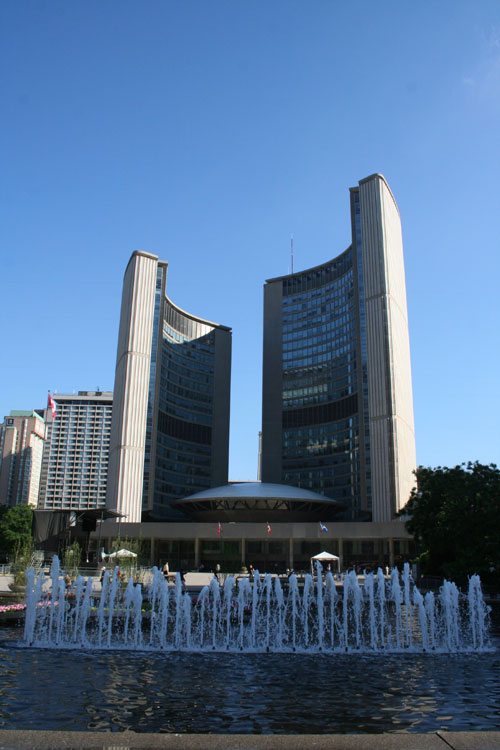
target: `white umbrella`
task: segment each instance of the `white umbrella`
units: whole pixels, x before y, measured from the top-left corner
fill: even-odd
[[[124,548],[109,554],[105,555],[106,557],[110,558],[131,557],[137,557],[137,554]]]
[[[335,560],[339,560],[339,557],[333,554],[324,551],[312,557],[312,559],[317,560],[325,560],[330,561]]]
[[[318,560],[321,562],[328,562],[337,561],[338,570],[340,570],[340,560],[339,556],[324,551],[316,555],[311,558],[311,567],[313,564],[313,560]]]

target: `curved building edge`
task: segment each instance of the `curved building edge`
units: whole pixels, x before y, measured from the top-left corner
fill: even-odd
[[[165,296],[166,300],[171,307],[177,312],[185,317],[203,325],[227,331],[231,331],[233,329],[231,327],[208,320],[195,315],[183,309],[176,304],[166,295]]]
[[[231,329],[186,312],[172,302],[166,295],[167,262],[159,260],[157,255],[138,250],[132,253],[124,275],[114,389],[116,407],[113,411],[106,506],[119,513],[130,522],[140,522],[144,510],[153,510],[158,477],[156,473],[156,454],[158,434],[173,432],[176,436],[176,450],[187,441],[204,445],[204,462],[209,461],[210,484],[215,485],[227,481],[229,441],[229,420]],[[211,359],[213,366],[213,412],[210,416],[211,425],[204,427],[202,417],[197,412],[196,400],[177,415],[165,415],[165,402],[169,400],[161,391],[165,381],[165,370],[173,360],[164,350],[168,346],[177,348],[175,358],[182,357],[183,348],[193,348],[190,358]],[[188,322],[176,341],[168,340],[167,317]],[[211,340],[197,347],[196,339],[206,336]],[[200,490],[203,485],[192,487]]]
[[[416,461],[410,355],[402,237],[399,211],[391,190],[383,175],[377,173],[360,180],[358,187],[350,188],[352,245],[330,260],[300,271],[267,280],[264,286],[264,319],[261,477],[263,481],[298,483],[318,492],[332,495],[321,478],[313,479],[314,462],[306,458],[308,450],[313,456],[314,446],[300,445],[300,430],[324,434],[335,427],[347,419],[357,420],[357,459],[350,467],[351,475],[359,478],[357,509],[353,508],[349,520],[389,521],[407,501],[414,484]],[[319,319],[319,310],[325,302],[325,295],[317,294],[318,289],[328,289],[328,274],[324,274],[325,282],[313,277],[348,256],[353,273],[338,275],[338,284],[348,290],[355,303],[348,316],[347,327],[339,332],[341,336],[351,332],[350,368],[357,367],[357,383],[347,398],[330,398],[327,405],[294,410],[286,406],[285,398],[287,387],[284,380],[293,368],[314,371],[315,363],[322,361],[323,370],[333,362],[334,356],[325,364],[325,345],[314,347],[314,340],[321,327],[321,322],[309,336],[307,358],[290,350],[289,339],[298,338],[292,346],[299,347],[304,322],[297,322],[295,335],[284,303],[285,297],[291,295],[298,304],[312,306],[307,299],[309,289],[316,289],[317,310],[309,313]],[[290,474],[286,443],[296,442],[295,452],[302,450],[303,464]],[[328,459],[318,456],[316,465],[323,464],[323,473],[340,474],[337,456],[327,468]],[[298,382],[288,386],[288,391],[305,391]],[[339,374],[327,375],[322,386],[327,391],[329,380]]]

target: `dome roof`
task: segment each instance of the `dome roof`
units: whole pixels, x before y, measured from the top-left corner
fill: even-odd
[[[312,491],[288,485],[255,481],[256,482],[235,482],[196,493],[175,503],[174,507],[189,515],[193,520],[204,521],[280,521],[285,522],[315,520],[330,520],[346,507],[343,504]]]

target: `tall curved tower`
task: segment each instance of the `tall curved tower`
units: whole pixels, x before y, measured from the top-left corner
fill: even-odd
[[[266,281],[264,292],[263,400],[261,474],[263,482],[282,482],[315,491],[347,504],[346,520],[390,521],[407,500],[414,483],[413,472],[416,466],[410,356],[403,251],[399,211],[384,176],[375,173],[350,190],[352,245],[333,260],[305,271]]]
[[[153,517],[172,519],[183,516],[171,507],[174,502],[189,494],[226,483],[228,476],[231,341],[231,329],[202,319],[179,309],[166,295],[167,263],[148,253],[137,251],[132,254],[124,278],[116,370],[106,506],[119,512],[130,522],[140,522],[143,511],[149,511]]]

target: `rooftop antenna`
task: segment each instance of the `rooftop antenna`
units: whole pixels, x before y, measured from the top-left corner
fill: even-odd
[[[293,272],[293,233],[291,236],[291,273],[293,274],[294,270]]]

